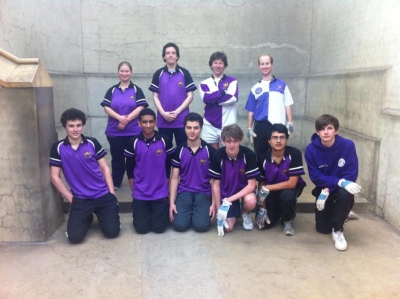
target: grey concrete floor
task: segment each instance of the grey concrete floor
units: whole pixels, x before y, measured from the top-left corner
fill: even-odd
[[[330,235],[322,235],[315,232],[313,214],[297,214],[295,221],[296,234],[292,237],[283,236],[280,225],[268,231],[244,231],[239,220],[234,231],[223,237],[218,237],[215,223],[210,232],[201,234],[190,231],[178,234],[171,229],[160,235],[153,234],[139,235],[133,231],[131,214],[121,214],[123,228],[118,238],[110,240],[103,237],[96,218],[84,242],[78,245],[69,244],[64,234],[65,222],[45,243],[29,244],[0,244],[0,298],[157,298],[390,298],[400,298],[400,234],[384,221],[370,213],[359,214],[360,219],[347,222],[344,233],[350,247],[346,252],[340,252],[335,249]]]

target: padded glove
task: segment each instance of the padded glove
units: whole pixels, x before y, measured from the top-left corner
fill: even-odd
[[[320,211],[322,211],[324,208],[326,200],[327,199],[329,195],[329,191],[327,191],[324,189],[323,189],[317,199],[316,204],[316,208]]]
[[[223,227],[225,226],[228,230],[229,226],[226,220],[228,211],[232,203],[229,202],[225,199],[224,199],[217,213],[217,222],[218,236],[222,236],[224,235],[224,231]]]
[[[361,189],[361,186],[351,181],[346,180],[344,179],[340,179],[338,183],[339,187],[346,189],[349,193],[354,194],[359,193]]]
[[[263,185],[259,191],[258,190],[257,197],[257,202],[259,206],[261,206],[269,194],[270,193],[269,189],[268,189],[264,186]]]

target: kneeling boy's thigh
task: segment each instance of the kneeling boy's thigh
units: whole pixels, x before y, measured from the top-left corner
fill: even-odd
[[[175,203],[177,212],[174,216],[173,224],[173,228],[178,231],[184,231],[190,228],[192,218],[193,206],[193,202],[194,194],[190,192],[183,192],[178,194]]]
[[[151,201],[143,200],[133,199],[132,203],[133,225],[137,233],[141,234],[145,234],[151,231]]]
[[[168,197],[165,198],[151,201],[151,219],[152,231],[156,233],[160,233],[164,232],[167,227],[169,223],[169,201]]]
[[[116,237],[120,231],[121,227],[119,212],[119,204],[117,199],[114,194],[109,193],[96,200],[97,201],[95,212],[98,218],[100,225],[105,236],[111,238]]]
[[[210,208],[212,203],[212,199],[211,196],[204,193],[196,193],[195,196],[193,207],[192,223],[194,228],[196,231],[203,232],[208,231],[211,221]]]

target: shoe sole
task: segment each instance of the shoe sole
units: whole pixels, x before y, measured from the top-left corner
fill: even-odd
[[[293,233],[283,233],[284,235],[289,236],[294,236],[295,234],[296,233],[291,234]]]

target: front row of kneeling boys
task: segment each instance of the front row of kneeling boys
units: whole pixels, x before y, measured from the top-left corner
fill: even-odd
[[[189,113],[183,122],[188,141],[174,149],[171,140],[155,130],[156,116],[153,110],[146,108],[139,113],[139,122],[142,132],[130,139],[125,150],[127,174],[132,192],[133,226],[139,234],[164,232],[171,221],[175,231],[183,232],[192,227],[199,232],[209,231],[212,220],[216,217],[219,237],[233,230],[236,219],[242,217],[244,230],[253,230],[253,223],[250,212],[256,208],[255,222],[259,229],[271,228],[280,221],[283,226],[283,233],[288,236],[294,235],[293,219],[296,215],[296,202],[306,184],[300,175],[304,174],[301,151],[286,144],[289,136],[286,126],[279,124],[273,124],[268,134],[270,149],[257,160],[253,151],[242,145],[243,132],[236,124],[224,127],[221,134],[224,146],[217,150],[203,141],[200,137],[204,119],[198,113]],[[120,231],[119,205],[115,193],[110,172],[104,157],[106,152],[95,138],[83,136],[82,130],[87,118],[82,111],[72,108],[62,113],[61,122],[68,136],[52,146],[50,161],[52,182],[62,195],[71,203],[66,234],[71,243],[78,243],[83,240],[93,219],[92,213],[96,214],[104,235],[109,238],[116,237]],[[316,132],[306,149],[305,156],[311,180],[316,186],[311,193],[316,197],[315,219],[317,231],[324,234],[331,233],[337,250],[347,250],[347,243],[343,235],[343,226],[354,203],[354,194],[359,192],[361,187],[355,183],[358,173],[358,162],[354,142],[338,135],[339,123],[336,117],[324,114],[315,121]],[[60,180],[61,168],[69,188]]]

